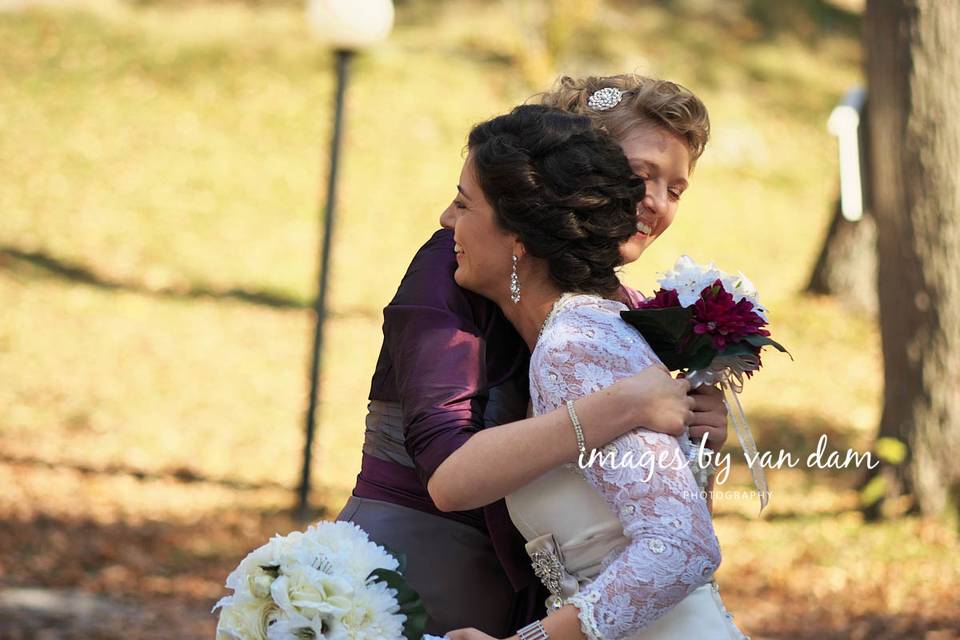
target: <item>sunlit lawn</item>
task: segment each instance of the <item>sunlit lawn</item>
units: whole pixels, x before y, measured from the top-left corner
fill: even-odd
[[[330,113],[329,56],[308,39],[299,7],[193,3],[129,5],[100,1],[81,8],[50,8],[0,14],[0,502],[0,584],[75,587],[145,600],[171,598],[201,610],[218,595],[223,577],[242,554],[274,531],[298,526],[285,515],[298,476],[316,260],[318,219]],[[714,134],[673,228],[624,278],[645,291],[680,252],[749,274],[763,293],[777,334],[796,359],[771,354],[742,397],[762,448],[785,447],[805,456],[826,431],[833,446],[866,448],[878,420],[882,372],[875,324],[835,302],[800,295],[822,237],[835,189],[835,147],[824,126],[830,107],[859,76],[855,16],[833,24],[763,31],[764,16],[711,12],[695,2],[674,8],[609,2],[559,56],[556,68],[571,73],[635,69],[677,79],[700,93],[712,111]],[[548,86],[553,73],[530,56],[524,19],[513,18],[521,3],[458,2],[402,4],[392,41],[356,62],[349,103],[316,463],[317,500],[334,515],[351,489],[358,466],[368,383],[379,348],[380,310],[453,192],[468,127]],[[856,472],[806,474],[770,472],[774,500],[762,520],[752,500],[719,499],[717,525],[725,557],[719,580],[738,621],[757,638],[889,638],[956,638],[960,625],[954,594],[960,585],[960,544],[938,524],[910,519],[865,526],[857,513]],[[742,463],[725,489],[747,488]]]

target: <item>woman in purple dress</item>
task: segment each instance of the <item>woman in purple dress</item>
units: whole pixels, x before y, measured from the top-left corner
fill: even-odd
[[[457,267],[451,229],[460,197],[441,216],[442,227],[416,254],[392,301],[384,310],[383,345],[372,382],[361,467],[353,494],[337,519],[351,520],[366,530],[374,541],[407,555],[407,579],[421,595],[431,617],[428,633],[473,626],[499,638],[542,616],[545,593],[531,569],[522,538],[511,522],[502,497],[577,455],[577,444],[567,411],[558,410],[528,419],[528,347],[491,301],[458,287],[452,276]],[[647,193],[637,211],[637,232],[621,247],[625,263],[634,260],[671,224],[691,170],[708,139],[709,123],[705,107],[691,92],[672,83],[630,75],[576,81],[564,77],[556,91],[540,96],[544,104],[588,115],[621,145],[635,174],[644,179]],[[687,382],[673,379],[663,367],[651,368],[576,402],[588,447],[599,447],[640,425],[674,435],[688,427],[691,437],[708,435],[715,448],[726,439],[726,417],[717,389],[690,391]],[[624,286],[619,296],[630,305],[643,297]]]

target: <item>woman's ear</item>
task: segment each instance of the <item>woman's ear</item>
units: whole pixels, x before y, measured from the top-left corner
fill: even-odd
[[[513,246],[512,251],[514,256],[517,256],[518,260],[523,258],[526,254],[526,249],[524,245],[515,235],[513,241]]]

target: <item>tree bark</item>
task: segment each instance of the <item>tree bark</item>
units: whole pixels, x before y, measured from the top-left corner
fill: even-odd
[[[900,464],[882,464],[881,472],[887,483],[886,501],[899,494],[913,498],[913,505],[925,514],[957,516],[960,493],[960,178],[960,2],[937,0],[868,0],[865,17],[869,123],[871,138],[871,202],[877,225],[879,315],[884,363],[885,391],[879,434],[907,444],[907,458]],[[881,506],[878,502],[867,515],[877,515]]]

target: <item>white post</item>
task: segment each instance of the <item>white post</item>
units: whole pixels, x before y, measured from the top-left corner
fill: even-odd
[[[860,115],[865,102],[866,92],[861,88],[855,88],[848,92],[841,103],[832,111],[827,124],[829,132],[838,138],[840,181],[841,211],[844,218],[850,221],[857,221],[863,217],[863,190],[860,158],[861,154],[859,137]]]

